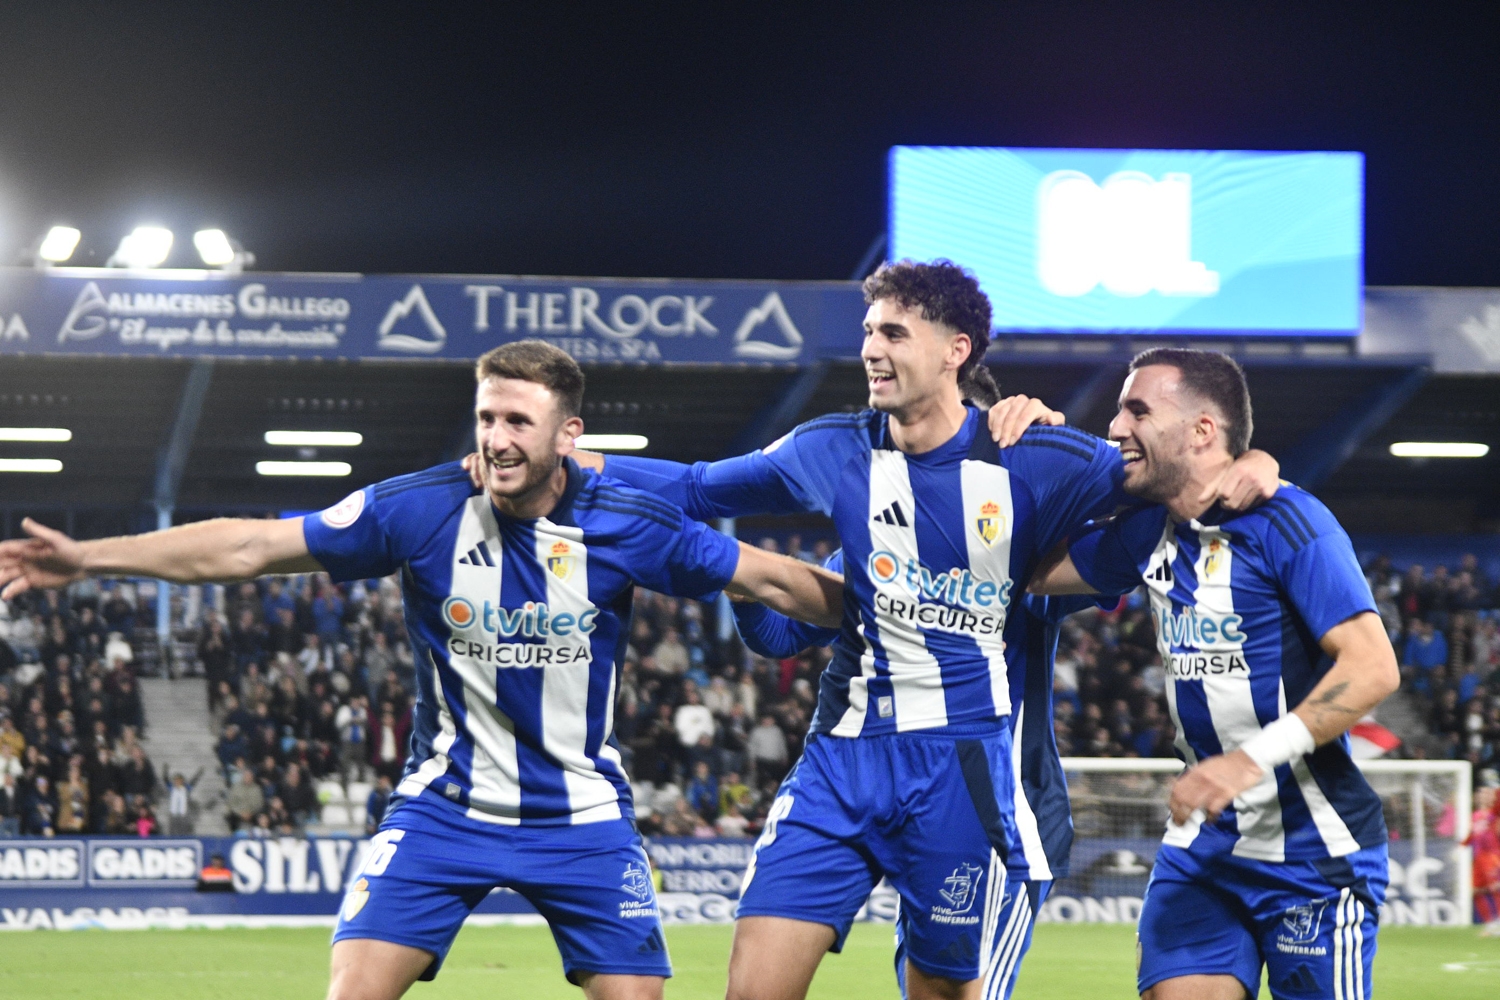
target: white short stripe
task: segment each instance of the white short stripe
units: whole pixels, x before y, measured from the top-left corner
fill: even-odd
[[[1364,1000],[1365,994],[1365,986],[1363,976],[1363,922],[1366,912],[1364,906],[1356,899],[1354,903],[1355,909],[1355,917],[1352,927],[1354,938],[1354,945],[1351,958],[1355,985],[1355,1000]]]
[[[1013,922],[1015,930],[1011,933],[994,981],[989,984],[988,996],[994,1000],[1003,1000],[1018,965],[1023,952],[1032,917],[1029,895],[1024,885],[1018,885],[1017,899],[1013,904],[1019,918]]]
[[[1021,915],[1018,907],[1012,906],[1009,916],[999,940],[991,952],[990,959],[983,972],[982,997],[987,1000],[991,997],[994,981],[1003,962],[1018,921]],[[1002,890],[1000,894],[1002,901],[1000,908],[997,912],[997,924],[999,915],[1004,912],[1003,905],[1004,893],[1003,888],[1007,883],[1001,882]]]
[[[1004,897],[1005,869],[1001,864],[997,853],[992,849],[991,853],[981,932],[979,970],[982,976],[988,970],[993,952],[995,926]]]
[[[1345,974],[1346,953],[1345,935],[1346,907],[1349,895],[1349,889],[1342,889],[1335,910],[1333,969],[1334,1000],[1353,1000],[1348,995]]]

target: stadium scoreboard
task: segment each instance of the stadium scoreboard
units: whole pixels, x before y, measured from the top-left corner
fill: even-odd
[[[1360,153],[989,148],[896,146],[889,153],[889,257],[954,260],[974,270],[993,304],[995,328],[1004,333],[1119,333],[1158,331],[1277,336],[1353,336],[1361,327],[1363,158]]]

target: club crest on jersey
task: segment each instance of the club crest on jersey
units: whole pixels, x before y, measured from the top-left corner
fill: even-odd
[[[575,561],[568,543],[564,541],[557,541],[552,546],[546,561],[548,570],[559,580],[566,581],[573,571]]]
[[[1003,533],[1005,519],[998,504],[991,500],[983,503],[979,509],[979,514],[975,522],[978,535],[987,547],[992,547],[996,539]]]
[[[370,894],[368,890],[368,881],[361,877],[350,888],[345,897],[342,908],[344,921],[352,920],[363,908],[368,901]]]
[[[1204,569],[1205,578],[1214,576],[1222,564],[1224,559],[1228,552],[1228,545],[1218,538],[1214,538],[1209,541],[1207,554],[1205,558]]]
[[[1328,904],[1328,900],[1312,900],[1307,903],[1287,909],[1284,913],[1278,935],[1278,944],[1306,945],[1315,942],[1319,935],[1322,915]]]

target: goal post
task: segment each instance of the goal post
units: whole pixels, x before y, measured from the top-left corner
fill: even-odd
[[[1061,761],[1067,778],[1075,832],[1069,876],[1058,880],[1037,919],[1044,922],[1135,923],[1165,825],[1170,787],[1184,765],[1176,759],[1102,758],[1066,757]],[[1471,854],[1466,846],[1472,809],[1471,765],[1466,761],[1374,760],[1356,762],[1381,799],[1390,838],[1390,884],[1381,916],[1382,925],[1465,926],[1472,920]]]

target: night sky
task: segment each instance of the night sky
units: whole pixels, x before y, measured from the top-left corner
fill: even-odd
[[[0,17],[0,255],[9,263],[53,221],[77,224],[100,264],[131,226],[149,220],[175,228],[186,266],[192,229],[215,223],[242,240],[264,270],[468,272],[755,278],[845,278],[884,225],[885,150],[897,144],[1362,150],[1367,156],[1367,279],[1370,284],[1500,285],[1500,37],[1482,4],[1459,9],[1413,4],[1396,14],[1350,5],[1052,3],[933,5],[753,8],[576,5],[322,5],[285,11],[262,4],[7,5]]]

